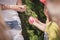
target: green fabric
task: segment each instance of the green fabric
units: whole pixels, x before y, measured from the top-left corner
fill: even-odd
[[[47,35],[48,33],[49,40],[60,40],[60,36],[58,35],[59,31],[60,33],[58,25],[54,22],[51,22],[47,24],[46,29]]]

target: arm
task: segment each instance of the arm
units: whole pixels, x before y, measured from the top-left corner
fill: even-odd
[[[31,16],[30,16],[28,21],[29,21],[30,24],[36,26],[39,30],[44,31],[46,26],[46,23],[43,23],[38,20],[38,19]]]
[[[48,10],[45,5],[44,9],[44,13],[47,18],[46,23],[50,22],[51,20]]]
[[[2,5],[0,4],[1,5],[3,10],[8,10],[6,9],[10,10],[10,9],[22,12],[25,7],[25,5],[22,5],[22,1],[20,0],[21,1],[17,0],[17,5]]]
[[[37,27],[39,30],[44,31],[45,31],[46,26],[47,22],[48,24],[50,20],[48,13],[49,12],[45,9],[44,8],[44,12],[47,18],[46,23],[43,23],[36,18],[33,19],[35,20],[33,24],[30,22],[29,23]]]
[[[21,7],[20,11],[22,12],[26,11],[26,5],[22,5],[22,0],[17,0],[17,5],[21,6],[20,9]]]
[[[45,6],[44,11],[44,13],[47,18],[46,23],[43,23],[41,22],[37,19],[35,19],[36,21],[34,24],[37,28],[43,31],[45,31],[46,25],[48,23],[51,21],[50,16],[49,16],[47,8]]]
[[[29,22],[30,24],[35,26],[40,30],[44,32],[45,31],[46,25],[48,23],[43,23],[36,18],[34,18],[34,23]],[[46,21],[47,21],[47,20],[46,19]]]
[[[46,27],[46,23],[43,23],[37,19],[34,20],[36,21],[32,24],[34,25],[40,30],[44,32]]]
[[[46,27],[46,24],[40,25],[42,24],[34,23],[35,26],[40,30],[44,32]]]
[[[17,12],[18,6],[16,5],[6,5],[0,4],[1,9],[4,10],[11,10],[9,9],[16,10]]]

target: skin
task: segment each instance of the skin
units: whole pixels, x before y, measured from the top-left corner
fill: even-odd
[[[59,14],[55,13],[56,15],[54,15],[55,17],[53,18],[53,13],[50,13],[50,10],[48,10],[48,6],[47,5],[48,3],[50,3],[54,5],[54,7],[57,7],[58,8],[57,6],[59,6],[60,5],[60,0],[47,0],[47,4],[45,5],[45,8],[44,8],[44,13],[47,18],[46,23],[43,23],[36,18],[35,18],[35,22],[33,24],[29,22],[31,25],[35,25],[40,30],[44,32],[45,32],[46,24],[49,23],[50,21],[55,21],[60,26],[60,18],[56,16],[59,16]],[[56,20],[54,20],[55,18]],[[50,14],[52,14],[50,15]],[[51,10],[52,10],[52,9]],[[37,21],[38,21],[38,22]]]
[[[7,4],[4,5],[0,4],[0,10],[13,10],[17,11],[22,12],[26,11],[26,5],[22,5],[22,0],[17,0],[17,1],[16,5],[5,5]],[[11,40],[13,38],[11,36],[5,33],[6,29],[7,31],[11,29],[6,25],[4,20],[0,12],[0,40]],[[21,35],[21,31],[20,29],[20,33]]]
[[[49,23],[50,19],[48,13],[49,12],[45,9],[47,8],[44,9],[44,14],[45,14],[47,18],[46,23],[43,23],[36,18],[32,17],[36,20],[35,21],[33,24],[30,22],[29,21],[30,24],[35,26],[40,30],[44,32],[46,27],[46,24]]]
[[[8,5],[4,4],[6,5],[1,5],[0,3],[0,5],[3,10],[15,10],[21,12],[27,11],[26,10],[26,5],[22,5],[22,0],[17,0],[17,1],[16,5]]]

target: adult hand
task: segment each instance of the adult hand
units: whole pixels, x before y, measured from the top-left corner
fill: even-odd
[[[21,12],[25,12],[26,10],[26,5],[22,5],[18,7],[21,8],[17,11]]]

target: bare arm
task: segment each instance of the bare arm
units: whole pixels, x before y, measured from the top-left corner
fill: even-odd
[[[26,11],[24,10],[23,10],[25,6],[26,5],[22,5],[22,1],[21,0],[17,0],[17,5],[8,5],[4,4],[6,5],[1,5],[3,10],[8,10],[6,9],[10,10],[10,9],[22,12],[22,11]]]
[[[44,12],[47,18],[46,23],[43,23],[36,18],[34,18],[35,22],[32,24],[30,21],[29,23],[36,26],[39,30],[44,31],[45,31],[46,26],[47,22],[48,24],[50,20],[48,13],[49,12],[45,9],[44,8]]]
[[[51,20],[47,7],[45,5],[44,9],[44,13],[47,18],[46,23],[50,22]]]
[[[30,24],[36,26],[39,30],[44,31],[46,26],[46,23],[43,23],[38,20],[38,19],[31,16],[30,18],[29,16],[29,20],[28,20]]]
[[[43,23],[37,19],[35,19],[36,21],[34,24],[36,27],[42,31],[45,31],[46,26],[47,22],[48,24],[50,20],[51,22],[50,16],[49,16],[47,8],[45,6],[44,11],[44,13],[47,18],[46,23]]]
[[[34,25],[40,30],[44,32],[46,27],[46,23],[43,23],[37,19],[34,20],[36,21],[32,24]]]
[[[40,30],[44,32],[46,27],[46,24],[40,25],[42,24],[34,23],[35,26]]]
[[[24,5],[22,4],[22,0],[17,0],[17,5],[21,6],[20,9],[21,7],[20,11],[22,12],[26,11],[26,5]]]
[[[18,11],[18,9],[19,9],[17,5],[6,5],[0,4],[2,6],[0,6],[2,10],[14,10]]]

